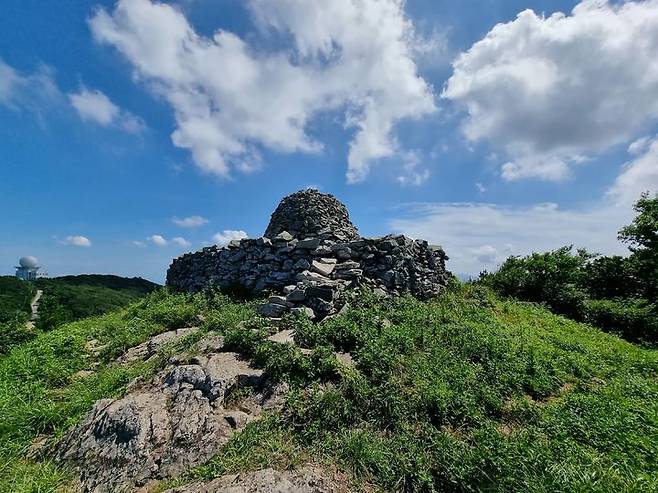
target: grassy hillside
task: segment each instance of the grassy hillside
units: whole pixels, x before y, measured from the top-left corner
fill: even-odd
[[[158,285],[140,278],[125,278],[108,275],[78,275],[39,280],[36,285],[44,291],[40,306],[39,320],[36,326],[41,330],[50,330],[61,324],[92,316],[103,314],[126,306],[156,289]]]
[[[175,295],[161,289],[121,311],[68,324],[46,333],[0,357],[0,492],[53,491],[70,480],[69,473],[43,456],[28,453],[35,436],[52,440],[73,424],[100,398],[120,395],[135,376],[151,374],[166,365],[167,354],[192,344],[191,338],[146,363],[121,366],[111,363],[122,351],[166,329],[198,324],[197,314],[204,314],[203,330],[223,333],[230,348],[243,353],[277,378],[290,382],[291,389],[284,412],[268,415],[234,437],[219,456],[175,482],[270,466],[285,467],[310,460],[330,464],[354,477],[356,487],[366,482],[387,491],[657,491],[658,479],[658,353],[553,314],[534,304],[499,299],[482,286],[455,286],[436,300],[425,304],[413,299],[379,300],[364,294],[355,298],[348,314],[319,324],[287,318],[276,327],[255,315],[255,306],[219,294],[212,297]],[[266,340],[269,333],[294,327],[297,344],[314,350],[309,356],[293,345],[277,345]],[[356,367],[343,367],[334,356],[335,350],[351,352]],[[83,349],[91,338],[106,346],[96,357]],[[91,375],[79,376],[79,370],[95,370]]]

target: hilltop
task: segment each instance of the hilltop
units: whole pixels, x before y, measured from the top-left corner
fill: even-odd
[[[656,488],[658,428],[658,353],[554,314],[535,304],[500,299],[485,287],[454,283],[433,300],[424,302],[408,297],[381,299],[362,291],[352,299],[350,312],[316,323],[289,315],[280,320],[264,319],[256,313],[259,300],[245,301],[214,292],[186,295],[159,290],[119,312],[66,324],[16,348],[0,360],[0,452],[6,464],[0,472],[0,491],[53,491],[74,481],[77,466],[117,479],[129,464],[104,459],[98,448],[88,448],[86,458],[61,460],[78,429],[85,429],[85,416],[98,399],[133,399],[143,394],[177,368],[192,368],[222,354],[237,354],[254,370],[240,370],[268,378],[269,385],[286,384],[288,391],[282,401],[232,430],[202,460],[188,455],[188,466],[173,476],[148,475],[141,479],[160,491],[177,485],[179,491],[203,491],[185,485],[243,471],[313,467],[335,491],[387,490],[442,491],[638,491]],[[218,408],[234,414],[253,400],[255,380],[228,385]],[[134,430],[139,462],[156,452],[144,430]],[[120,432],[127,423],[117,422],[95,439]],[[190,421],[182,421],[170,429],[193,433]],[[110,442],[98,441],[96,447],[110,446]],[[166,405],[157,412],[175,412]],[[197,398],[208,401],[204,389]],[[167,450],[176,453],[176,441]],[[151,339],[165,332],[168,338]],[[189,331],[166,332],[189,327]]]
[[[629,257],[603,257],[567,247],[551,252],[509,258],[497,272],[483,274],[478,282],[462,284],[444,269],[447,256],[440,246],[402,236],[360,237],[344,206],[332,196],[303,190],[282,200],[263,237],[208,248],[173,260],[164,289],[144,281],[92,276],[41,281],[46,308],[31,341],[18,341],[0,361],[0,455],[6,464],[0,473],[2,491],[42,491],[208,493],[395,491],[655,491],[658,487],[658,354],[655,349],[655,280],[658,198],[642,197],[636,207],[639,216],[619,234],[633,245]]]

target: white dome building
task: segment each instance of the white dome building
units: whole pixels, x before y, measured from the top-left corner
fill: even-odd
[[[38,260],[32,256],[26,256],[19,259],[19,266],[16,267],[16,277],[22,280],[31,281],[38,279],[38,278],[47,277],[47,274],[39,270]]]

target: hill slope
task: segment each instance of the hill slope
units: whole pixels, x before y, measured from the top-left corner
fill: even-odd
[[[119,312],[64,325],[16,348],[0,359],[0,459],[0,491],[52,491],[73,479],[69,466],[53,462],[49,452],[58,438],[89,410],[96,399],[124,395],[127,384],[137,376],[149,377],[176,363],[168,357],[186,350],[206,332],[223,334],[225,350],[239,352],[276,380],[288,381],[290,388],[283,411],[267,414],[233,437],[213,460],[174,480],[177,485],[193,480],[208,480],[228,473],[272,467],[282,469],[310,461],[345,474],[356,491],[371,485],[390,491],[646,491],[658,489],[658,352],[636,346],[592,328],[552,314],[536,305],[498,299],[483,287],[455,286],[436,300],[425,304],[410,298],[380,300],[366,294],[356,295],[347,314],[316,324],[303,320],[266,321],[255,315],[255,303],[243,303],[225,296],[175,295],[161,290]],[[200,331],[164,348],[147,361],[115,362],[128,349],[165,330],[199,324],[198,314],[204,315]],[[294,330],[295,344],[276,344],[267,337],[286,328]],[[354,365],[338,361],[334,351],[350,352]],[[34,453],[35,437],[47,444]]]
[[[44,293],[41,301],[39,319],[37,326],[40,330],[49,330],[63,323],[103,314],[126,306],[156,289],[159,285],[140,278],[126,278],[109,275],[77,275],[38,280],[37,285]]]

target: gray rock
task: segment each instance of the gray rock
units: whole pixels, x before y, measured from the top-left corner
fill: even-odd
[[[260,470],[255,472],[227,475],[206,483],[195,483],[165,491],[165,493],[345,493],[349,491],[346,485],[330,478],[318,469],[307,467],[296,471],[278,471],[271,469]]]
[[[160,348],[167,344],[172,344],[199,330],[197,327],[188,327],[165,332],[157,335],[151,338],[147,341],[135,347],[131,348],[118,358],[117,362],[121,364],[131,363],[136,361],[148,359],[157,353]]]
[[[268,388],[261,370],[252,368],[235,353],[221,353],[195,359],[193,364],[169,367],[145,384],[135,386],[126,396],[116,400],[106,399],[98,401],[87,415],[61,439],[56,448],[57,460],[70,464],[78,472],[83,492],[107,492],[130,490],[145,485],[154,479],[179,475],[188,468],[205,462],[217,453],[233,434],[252,420],[274,399],[280,402],[282,389]],[[224,409],[224,399],[233,389],[253,385],[253,391],[239,411]]]
[[[272,303],[268,303],[262,304],[258,307],[258,312],[261,316],[273,318],[279,318],[284,314],[289,311],[289,307],[283,305]]]
[[[315,250],[320,244],[320,239],[318,238],[308,238],[297,242],[296,247],[298,249],[311,250]]]
[[[314,259],[311,264],[311,272],[315,272],[327,277],[332,273],[335,267],[335,264],[326,263],[320,262]]]
[[[291,313],[295,316],[302,317],[307,317],[312,320],[315,318],[315,313],[312,308],[304,306],[300,306],[302,307],[296,307],[291,309]]]
[[[304,259],[300,259],[294,264],[294,268],[297,270],[307,270],[311,267],[311,263],[308,260]]]
[[[305,290],[301,289],[295,289],[286,296],[286,299],[288,302],[295,303],[303,302],[306,298]]]
[[[287,242],[291,241],[293,238],[291,234],[286,231],[282,231],[282,232],[276,235],[273,239],[274,241],[281,242]]]
[[[269,304],[270,303],[281,305],[285,307],[291,308],[294,305],[285,298],[287,297],[277,296],[270,296],[268,300]]]

